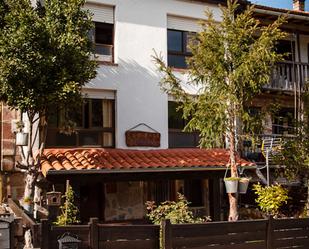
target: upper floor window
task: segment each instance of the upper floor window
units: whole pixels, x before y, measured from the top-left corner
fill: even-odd
[[[85,8],[90,10],[89,11],[94,15],[92,16],[95,26],[94,30],[91,33],[91,38],[95,44],[95,55],[97,60],[103,62],[114,62],[114,7],[112,6],[97,4],[86,3]]]
[[[189,44],[190,42],[194,41],[195,34],[202,29],[198,23],[198,19],[178,16],[168,15],[167,18],[167,32],[168,62],[168,66],[183,69],[187,68],[186,58],[192,56],[191,49],[190,51]]]
[[[94,40],[95,44],[95,54],[97,58],[99,61],[108,62],[114,62],[113,55],[114,41],[113,37],[114,31],[114,25],[112,24],[95,22]]]
[[[171,67],[184,69],[187,68],[187,64],[186,59],[188,56],[192,56],[191,49],[190,51],[189,44],[190,40],[193,38],[194,34],[193,32],[183,31],[174,30],[168,29],[167,33],[168,45],[168,66],[172,66]]]
[[[294,134],[295,132],[294,112],[294,109],[292,108],[282,108],[282,109],[275,113],[273,117],[272,129],[272,133],[275,134],[287,135],[288,134]]]
[[[114,147],[115,141],[114,101],[109,99],[85,99],[84,102],[80,108],[74,110],[62,109],[63,110],[56,109],[54,113],[51,113],[49,120],[49,124],[46,143],[47,147],[59,147],[68,146],[68,147],[85,146]],[[71,127],[67,125],[67,120],[72,121],[70,125],[74,124],[75,129],[71,131]]]
[[[284,55],[284,60],[289,61],[295,61],[295,43],[294,41],[284,40],[279,40],[276,46],[276,52]]]

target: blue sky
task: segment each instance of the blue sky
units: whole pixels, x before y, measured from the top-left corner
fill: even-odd
[[[251,0],[252,3],[254,3],[268,6],[280,8],[292,9],[292,4],[293,0]],[[306,10],[309,11],[309,2],[308,0],[306,4]]]

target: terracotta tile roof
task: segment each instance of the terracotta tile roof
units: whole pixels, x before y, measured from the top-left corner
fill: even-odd
[[[45,149],[41,161],[41,172],[46,176],[48,172],[66,170],[84,170],[85,172],[93,170],[130,170],[135,171],[139,170],[156,169],[196,168],[209,167],[226,167],[229,162],[229,152],[224,149],[200,149],[196,148],[190,149],[172,149],[150,150],[136,150],[114,149],[90,149],[80,148],[76,149]],[[237,164],[240,166],[254,166],[254,164],[243,159],[237,158]]]

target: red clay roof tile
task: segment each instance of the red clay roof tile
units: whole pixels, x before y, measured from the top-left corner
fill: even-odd
[[[81,170],[106,169],[110,170],[117,169],[132,170],[160,168],[165,169],[175,168],[179,167],[183,168],[216,167],[220,166],[225,167],[229,165],[229,154],[228,150],[222,149],[200,149],[196,148],[192,149],[173,149],[151,150],[136,150],[114,149],[91,149],[79,148],[77,149],[48,149],[44,150],[43,157],[41,161],[41,172],[46,176],[49,171],[69,170]],[[238,157],[236,162],[240,166],[254,166],[254,164]]]

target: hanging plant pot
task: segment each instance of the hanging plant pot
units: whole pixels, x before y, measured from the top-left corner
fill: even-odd
[[[228,193],[237,193],[238,191],[238,186],[239,178],[237,177],[230,177],[228,178],[224,178],[224,180],[227,194]]]
[[[250,180],[250,178],[244,177],[243,177],[239,179],[238,188],[239,188],[238,191],[240,194],[246,194]]]
[[[28,133],[21,132],[17,132],[19,133],[16,133],[16,145],[19,146],[27,146],[28,142]]]

